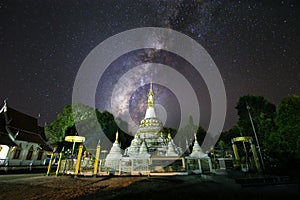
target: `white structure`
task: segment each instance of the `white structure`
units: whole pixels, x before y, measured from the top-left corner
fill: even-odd
[[[154,96],[152,88],[152,84],[150,84],[150,88],[148,96],[148,106],[145,115],[144,119],[140,123],[139,128],[132,141],[130,146],[126,149],[125,154],[126,155],[133,158],[138,157],[141,151],[140,149],[143,148],[142,152],[144,155],[147,149],[147,153],[152,156],[178,156],[178,152],[177,154],[176,150],[177,149],[174,145],[173,141],[169,141],[166,137],[162,135],[161,130],[163,126],[162,122],[156,117],[154,100]],[[170,152],[168,154],[168,148]],[[167,144],[170,143],[172,144]]]
[[[116,133],[116,138],[114,143],[105,160],[105,166],[112,169],[118,169],[119,167],[120,160],[122,159],[122,153],[119,142],[118,141],[118,130]]]
[[[213,172],[212,164],[211,159],[207,154],[203,152],[197,140],[197,137],[195,132],[194,137],[195,141],[193,146],[192,153],[187,157],[186,158],[188,163],[194,163],[193,165],[193,169],[189,169],[188,165],[187,168],[188,168],[187,170],[198,174],[203,173],[203,165],[205,164],[209,171],[212,172]]]
[[[193,158],[204,158],[206,157],[207,159],[208,155],[209,154],[204,153],[197,140],[197,137],[195,132],[194,137],[195,141],[193,147],[192,152],[189,156]]]
[[[168,140],[169,140],[168,144],[168,148],[167,151],[166,156],[178,156],[178,154],[175,149],[176,148],[172,138],[171,137],[170,132],[168,135]]]
[[[136,134],[129,147],[125,151],[124,157],[122,153],[118,140],[118,132],[117,132],[115,141],[110,151],[105,160],[105,164],[106,170],[113,172],[119,172],[119,174],[125,173],[136,174],[148,174],[151,172],[157,173],[175,170],[173,172],[177,170],[182,173],[186,173],[190,171],[197,173],[203,173],[202,168],[208,169],[211,173],[212,169],[211,161],[207,154],[203,153],[195,134],[195,141],[192,153],[187,157],[181,157],[179,148],[174,143],[170,133],[169,133],[167,137],[162,134],[163,123],[156,117],[154,102],[154,96],[151,83],[148,98],[148,106],[144,118],[140,123]],[[203,165],[200,163],[203,162]]]

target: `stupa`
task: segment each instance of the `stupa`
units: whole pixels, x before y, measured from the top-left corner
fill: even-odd
[[[115,142],[114,142],[112,147],[109,152],[105,160],[105,166],[107,167],[116,169],[118,167],[119,163],[122,158],[122,153],[119,142],[118,141],[118,130],[116,133],[116,137]]]
[[[178,154],[176,150],[176,147],[174,143],[172,138],[171,137],[170,132],[168,135],[168,142],[169,140],[168,144],[168,148],[166,154],[166,156],[178,156]]]
[[[194,137],[195,141],[193,146],[192,153],[191,152],[190,157],[195,158],[201,158],[208,157],[208,154],[204,153],[197,140],[197,137],[195,132]]]
[[[152,83],[151,82],[148,97],[148,104],[144,119],[140,121],[139,127],[136,134],[134,138],[131,142],[131,145],[126,149],[125,154],[130,157],[136,158],[143,152],[144,155],[157,156],[167,156],[168,150],[168,146],[174,148],[171,150],[169,150],[172,156],[178,156],[174,147],[174,143],[164,136],[161,131],[163,127],[161,120],[156,117],[154,99],[154,95],[152,87]],[[171,142],[173,144],[167,144]]]

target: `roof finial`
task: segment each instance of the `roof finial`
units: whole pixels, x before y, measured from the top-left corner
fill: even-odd
[[[7,112],[7,99],[8,98],[4,99],[4,104],[0,111],[0,113],[5,112]]]

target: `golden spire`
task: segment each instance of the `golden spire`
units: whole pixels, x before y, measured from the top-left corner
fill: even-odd
[[[170,131],[169,129],[168,136],[168,141],[170,142],[172,138],[171,135]]]
[[[117,129],[116,136],[115,143],[118,143],[118,136],[119,134]]]
[[[154,96],[152,86],[152,81],[150,84],[150,88],[148,96],[148,109],[150,107],[154,107]]]
[[[152,82],[150,84],[149,96],[150,95],[154,96],[153,95]]]

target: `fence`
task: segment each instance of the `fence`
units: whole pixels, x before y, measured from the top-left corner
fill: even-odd
[[[186,174],[190,172],[195,173],[209,173],[213,172],[212,163],[210,158],[198,158],[184,157],[174,156],[143,158],[137,158],[123,157],[120,159],[110,160],[106,160],[105,157],[101,157],[99,153],[101,148],[98,148],[98,156],[94,157],[91,156],[87,157],[82,155],[82,146],[81,146],[78,153],[77,158],[73,157],[68,157],[62,154],[62,151],[59,155],[59,159],[57,165],[56,175],[63,174],[69,174],[89,176],[106,175],[114,174],[115,175],[146,175],[152,173],[168,173],[173,172]],[[50,174],[50,168],[48,168],[47,176]],[[51,159],[57,156],[53,155],[52,154]],[[49,162],[49,166],[51,166],[53,162]],[[100,157],[102,159],[97,159]]]

